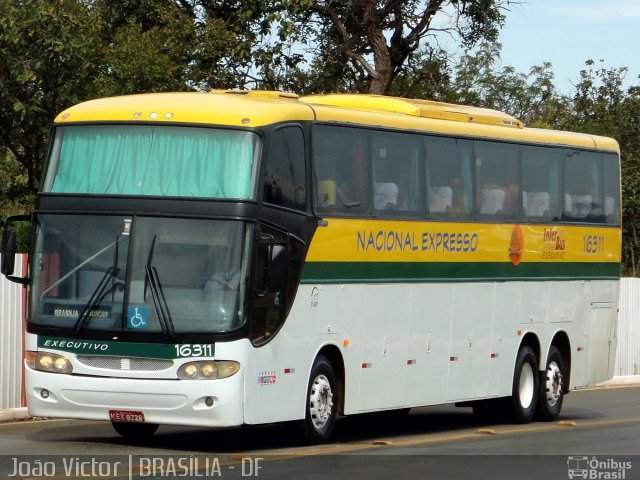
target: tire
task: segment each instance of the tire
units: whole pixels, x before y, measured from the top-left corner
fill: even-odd
[[[112,421],[112,426],[117,433],[126,438],[133,439],[138,439],[150,437],[155,433],[159,426],[158,424],[148,423],[113,422]]]
[[[547,359],[545,371],[542,373],[539,388],[539,393],[537,415],[542,421],[554,421],[559,415],[562,407],[564,395],[564,380],[566,377],[565,373],[564,360],[562,355],[556,346],[551,346]]]
[[[539,376],[536,355],[530,347],[524,346],[519,350],[516,360],[514,371],[512,390],[512,395],[509,399],[513,420],[517,423],[523,424],[531,422],[535,413],[539,394]]]
[[[306,397],[305,418],[302,422],[304,437],[309,444],[326,443],[330,438],[337,416],[337,394],[334,370],[329,360],[323,356],[319,356],[315,361],[311,372]]]

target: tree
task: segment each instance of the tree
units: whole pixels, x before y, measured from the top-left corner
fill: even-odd
[[[267,0],[126,0],[115,2],[108,0],[94,0],[89,4],[99,19],[99,36],[108,46],[106,53],[103,92],[121,93],[220,88],[244,88],[251,80],[251,73],[259,69],[261,65],[277,57],[265,48],[265,38],[277,16]],[[273,43],[269,47],[271,52],[282,50],[281,44]]]
[[[455,68],[452,85],[444,100],[451,102],[484,107],[506,112],[523,121],[526,125],[547,128],[555,122],[559,114],[567,110],[569,100],[558,92],[553,82],[552,64],[548,63],[538,66],[532,66],[527,73],[517,72],[512,66],[501,66],[500,61],[501,44],[482,42],[478,48],[463,55]]]
[[[0,154],[1,170],[15,173],[18,180],[22,174],[16,171],[16,163],[22,168],[26,178],[26,185],[22,181],[13,182],[12,178],[0,188],[4,194],[16,199],[28,193],[34,194],[38,187],[42,159],[44,155],[51,121],[60,110],[83,99],[91,97],[94,92],[92,80],[98,73],[98,63],[95,58],[100,49],[98,40],[93,34],[93,19],[77,2],[69,0],[26,0],[22,1],[0,0],[0,92]]]
[[[504,20],[503,10],[508,2],[492,0],[374,0],[290,0],[284,2],[292,16],[294,27],[290,35],[291,39],[307,38],[307,45],[317,45],[313,53],[315,64],[326,66],[327,85],[333,87],[338,79],[346,80],[351,87],[374,94],[389,94],[394,92],[393,81],[425,62],[423,58],[439,58],[444,50],[439,46],[437,35],[448,35],[458,39],[463,46],[469,47],[481,40],[495,41]]]

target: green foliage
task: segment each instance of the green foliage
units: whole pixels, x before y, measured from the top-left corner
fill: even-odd
[[[463,45],[472,46],[482,39],[494,41],[504,20],[503,10],[506,2],[493,0],[436,0],[422,1],[418,0],[354,1],[340,0],[329,2],[288,0],[281,3],[289,11],[293,25],[289,38],[294,40],[302,38],[309,47],[307,54],[312,57],[311,66],[321,65],[321,69],[313,68],[308,70],[309,78],[318,92],[349,90],[377,94],[406,94],[417,90],[417,82],[411,79],[412,73],[418,73],[421,78],[432,81],[443,76],[442,64],[432,59],[442,58],[444,52],[439,46],[436,34],[444,34],[460,40]],[[438,18],[450,18],[450,23],[434,26]],[[427,57],[433,61],[428,66]]]
[[[552,67],[550,63],[531,67],[528,73],[517,72],[512,66],[500,66],[500,44],[483,42],[477,50],[467,52],[460,60],[455,69],[454,84],[445,99],[455,103],[481,106],[507,112],[531,126],[549,128],[555,121],[559,112],[566,108],[567,99],[558,93],[553,83]]]
[[[13,170],[12,162],[16,162],[22,170],[19,175],[26,175],[26,189],[32,195],[37,189],[42,159],[44,154],[51,120],[61,109],[92,95],[91,79],[96,75],[95,53],[98,43],[92,32],[93,27],[90,15],[74,1],[62,0],[51,1],[43,0],[0,0],[0,66],[0,148],[1,170]],[[20,199],[23,185],[20,181],[12,185],[3,184],[0,189],[8,195],[10,200]]]

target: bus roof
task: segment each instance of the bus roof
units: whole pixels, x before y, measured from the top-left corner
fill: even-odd
[[[121,96],[92,100],[73,106],[59,114],[55,120],[56,124],[84,122],[118,122],[153,121],[169,123],[187,123],[207,125],[214,124],[221,125],[251,127],[261,126],[288,120],[314,120],[313,112],[309,107],[299,102],[296,95],[256,91],[249,92],[221,91],[205,92],[159,93]]]
[[[138,121],[176,123],[211,124],[231,126],[254,127],[287,121],[311,120],[391,128],[522,142],[570,146],[619,152],[619,146],[614,139],[592,135],[526,127],[516,118],[495,110],[424,100],[361,94],[334,94],[299,97],[294,94],[271,91],[250,91],[216,90],[211,92],[165,93],[132,95],[99,99],[81,103],[62,112],[55,119],[56,124],[91,122],[133,122]]]

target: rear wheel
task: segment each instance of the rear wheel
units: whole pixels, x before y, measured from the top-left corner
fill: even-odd
[[[330,362],[325,356],[320,356],[316,360],[312,368],[307,392],[306,409],[306,415],[303,421],[303,431],[306,439],[310,444],[324,443],[328,441],[334,426],[337,415],[337,408],[336,385],[334,371]]]
[[[159,426],[158,424],[148,423],[140,423],[118,422],[112,422],[112,426],[117,433],[127,438],[145,438],[151,436],[155,433]]]
[[[562,355],[556,346],[552,346],[549,351],[546,365],[546,369],[539,385],[538,416],[543,420],[548,421],[552,421],[556,419],[561,411],[564,395],[564,363]]]
[[[510,404],[514,420],[518,423],[528,423],[532,421],[536,409],[539,391],[538,386],[539,375],[538,372],[536,355],[530,347],[524,346],[520,350],[516,359]]]

